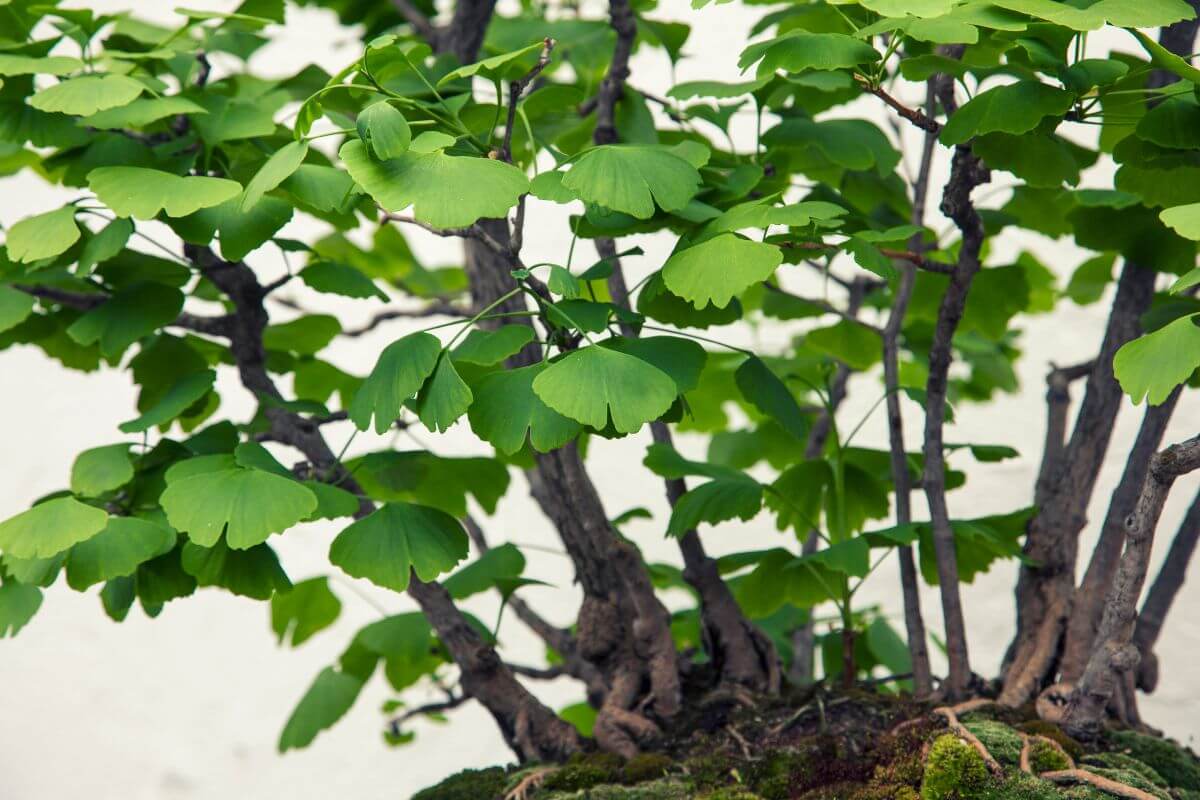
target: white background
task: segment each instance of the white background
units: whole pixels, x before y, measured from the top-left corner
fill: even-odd
[[[60,585],[48,592],[41,612],[17,639],[0,642],[0,799],[136,798],[400,798],[460,768],[505,761],[510,756],[487,714],[474,705],[456,711],[448,727],[417,723],[418,741],[398,750],[384,746],[382,703],[391,696],[381,677],[375,677],[347,718],[304,751],[278,756],[274,742],[293,706],[321,667],[331,664],[359,626],[412,606],[405,597],[342,581],[334,585],[345,606],[339,623],[293,652],[275,646],[265,606],[212,589],[171,605],[153,622],[135,609],[121,626],[103,616],[95,593],[77,594]],[[90,375],[66,370],[34,349],[21,346],[0,355],[0,519],[22,511],[34,498],[65,485],[73,455],[86,448],[122,440],[116,425],[131,416],[136,391],[125,374],[109,370]],[[1050,363],[1071,364],[1094,356],[1103,328],[1104,303],[1081,309],[1065,300],[1052,319],[1036,317],[1023,322],[1022,390],[985,407],[960,405],[948,441],[1004,442],[1019,448],[1022,458],[995,465],[954,464],[969,467],[970,485],[951,494],[951,512],[965,517],[1013,510],[1029,503],[1043,431],[1045,374]],[[628,528],[651,559],[678,562],[677,549],[662,538],[666,515],[660,482],[640,465],[645,437],[593,444],[589,465],[611,516],[638,504],[652,508],[656,518]],[[726,5],[693,12],[685,0],[665,0],[656,18],[686,20],[694,29],[675,79],[735,78],[737,53],[762,9]],[[1141,704],[1146,720],[1189,742],[1196,734],[1194,662],[1200,631],[1195,620],[1177,609],[1159,651],[1163,669],[1160,690]],[[313,61],[333,73],[356,56],[357,39],[323,11],[289,9],[288,23],[252,61],[262,75],[286,75]],[[963,588],[973,664],[981,674],[993,674],[1012,631],[1013,565],[1002,565]],[[487,529],[493,540],[556,546],[553,533],[517,477]],[[548,616],[565,624],[578,606],[569,565],[562,556],[529,549],[530,574],[554,584],[525,594]],[[272,539],[294,581],[323,572],[329,539],[336,525],[309,525]],[[51,209],[68,196],[26,173],[0,181],[0,222],[8,225],[29,214]],[[1126,402],[1090,513],[1093,521],[1081,550],[1088,551],[1142,414]],[[526,261],[562,260],[567,246],[562,210],[532,204]],[[713,554],[781,543],[770,519],[765,516],[702,532]],[[1065,280],[1085,256],[1070,245],[1031,235],[994,243],[993,264],[1030,247]],[[380,348],[409,328],[401,322],[368,337],[335,343],[330,357],[346,370],[365,373]],[[673,84],[670,65],[660,53],[641,52],[634,58],[634,85],[660,95]],[[871,579],[860,597],[889,609],[902,630],[895,563],[887,562]],[[336,313],[348,324],[357,324],[378,307],[374,301],[344,301],[288,290],[312,309]],[[879,396],[879,377],[857,376],[842,414],[843,424],[853,425]],[[632,282],[662,263],[671,243],[663,237],[640,236],[621,243],[642,245],[647,255],[627,262]],[[1179,481],[1160,526],[1159,558],[1197,487],[1196,479]],[[503,628],[506,658],[533,664],[541,650],[513,618]],[[427,264],[454,264],[460,259],[455,244],[418,233],[410,236]],[[220,376],[224,415],[244,420],[254,408],[231,374]],[[421,432],[419,441],[446,455],[478,450],[461,424],[441,438]],[[1181,401],[1166,439],[1173,441],[1193,434],[1200,404],[1194,394]],[[65,3],[107,11],[133,8],[145,16],[171,22],[170,3]],[[578,688],[562,681],[533,687],[553,706],[579,701]],[[779,347],[795,330],[774,322],[738,340]],[[282,272],[278,253],[268,246],[248,259],[267,280]],[[860,441],[886,448],[885,416],[878,411],[866,423]],[[976,196],[999,205],[1012,177],[1001,173]],[[931,631],[941,628],[936,593],[925,591],[924,610]],[[905,405],[910,449],[919,441],[920,408]],[[388,446],[389,438],[358,435],[351,453]],[[319,237],[320,226],[300,222],[287,228],[287,236]],[[494,601],[476,597],[469,606],[484,619],[494,619]],[[863,101],[845,112],[885,120],[877,105]],[[1133,40],[1114,36],[1090,45],[1134,50]],[[1179,608],[1195,607],[1200,592],[1190,584],[1177,600]],[[190,6],[232,11],[237,2],[192,0]],[[335,448],[347,441],[348,427],[328,429]],[[681,438],[680,449],[701,456],[703,443]],[[788,278],[806,292],[822,292],[819,282]],[[1108,172],[1103,166],[1088,177],[1088,185],[1103,186]],[[400,448],[419,446],[402,437]]]

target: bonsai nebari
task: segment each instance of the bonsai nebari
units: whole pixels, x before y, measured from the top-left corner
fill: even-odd
[[[280,566],[269,539],[304,521],[330,520],[329,568],[411,596],[421,610],[371,623],[314,682],[283,729],[280,748],[303,747],[340,717],[379,666],[396,691],[436,678],[448,700],[406,715],[482,703],[521,760],[556,761],[594,747],[627,757],[652,747],[696,698],[722,692],[750,703],[812,680],[818,652],[825,677],[849,687],[878,668],[918,697],[957,702],[985,690],[970,664],[959,585],[1001,558],[1021,558],[1016,634],[996,687],[1003,706],[1032,702],[1078,737],[1095,736],[1108,717],[1137,726],[1137,690],[1156,686],[1155,645],[1200,533],[1195,503],[1142,607],[1138,607],[1158,517],[1175,478],[1200,466],[1200,440],[1161,442],[1174,406],[1200,364],[1195,241],[1200,240],[1200,71],[1191,65],[1197,9],[1182,0],[1113,0],[1068,5],[1047,0],[798,3],[766,13],[739,59],[745,81],[679,83],[662,98],[643,90],[628,66],[636,48],[655,48],[677,61],[705,9],[667,23],[648,5],[611,0],[606,18],[536,4],[502,17],[488,0],[462,0],[440,17],[419,3],[315,2],[365,30],[361,53],[335,76],[311,66],[284,80],[262,80],[242,67],[283,19],[282,1],[248,0],[230,14],[184,11],[176,28],[19,0],[2,6],[0,164],[77,190],[77,200],[9,224],[0,271],[0,342],[38,346],[69,369],[127,369],[141,394],[110,445],[79,454],[66,487],[0,524],[0,631],[15,633],[35,615],[47,586],[97,592],[106,615],[121,621],[137,603],[147,615],[210,585],[270,604],[273,629],[294,647],[333,623],[341,608],[324,575],[293,583]],[[983,462],[1016,455],[1004,442],[948,444],[953,407],[1015,390],[1021,316],[1099,301],[1115,280],[1105,335],[1090,361],[1048,374],[1046,445],[1030,507],[980,519],[952,518],[946,495],[971,477],[946,463],[955,450]],[[585,460],[589,440],[637,436],[673,507],[661,528],[678,542],[683,568],[646,562],[594,487]],[[498,543],[486,520],[520,470],[570,558],[583,598],[575,623],[563,628],[541,616],[527,595],[520,547]],[[1144,407],[1144,420],[1091,555],[1077,548],[1123,394]],[[478,592],[499,592],[512,614],[545,641],[550,667],[519,667],[500,658],[494,632],[460,605]],[[348,456],[354,432],[420,426],[435,434],[468,426],[488,456],[462,458],[391,448]],[[988,242],[1018,228],[1070,239],[1091,252],[1062,289],[1033,252],[1006,263],[989,256]],[[837,414],[852,372],[877,372],[890,435],[887,449],[864,447]],[[368,375],[348,374],[323,354],[332,341],[415,317],[429,323],[383,348]],[[906,636],[854,600],[856,586],[893,551],[900,562]],[[726,521],[770,515],[781,532],[777,548],[712,558],[703,543]],[[549,264],[522,257],[530,220],[545,203],[569,206],[572,246]],[[949,674],[932,676],[917,589],[921,579],[939,585]],[[418,229],[463,241],[462,269],[430,269],[413,258],[404,235]],[[795,333],[780,351],[753,352],[723,343],[731,329],[764,319]],[[363,301],[356,319],[305,312],[282,291],[291,284]],[[643,256],[626,238],[654,231],[674,240],[673,254],[633,286],[622,271]],[[252,419],[225,419],[214,383],[218,370],[234,373],[260,404]],[[585,703],[556,714],[524,682],[562,674],[578,680]],[[923,144],[902,155],[898,135],[843,111],[864,94]],[[278,236],[297,214],[320,220],[328,234],[308,243]],[[672,445],[675,430],[708,436],[706,460],[686,460]],[[825,298],[790,291],[787,274],[816,270],[829,285]],[[1079,187],[1081,172],[1103,158],[1119,164],[1112,185]],[[739,114],[757,121],[753,146],[735,148],[729,126]],[[925,410],[923,441],[904,442],[901,417]],[[694,607],[670,613],[659,594],[674,587],[690,592]],[[1119,33],[1128,50],[1096,53],[1096,31]],[[928,227],[933,204],[953,223],[942,233]],[[945,185],[931,185],[938,161],[950,165]],[[145,228],[150,219],[170,226],[170,241]]]

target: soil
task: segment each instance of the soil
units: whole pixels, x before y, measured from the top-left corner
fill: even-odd
[[[468,769],[414,795],[413,800],[945,800],[1104,800],[1118,796],[1135,800],[1200,800],[1200,762],[1192,752],[1168,740],[1130,730],[1109,730],[1095,742],[1077,743],[1053,724],[1039,721],[1033,707],[1011,710],[983,700],[940,709],[880,691],[856,690],[836,692],[820,688],[763,702],[746,696],[716,694],[689,706],[666,734],[643,754],[627,761],[607,753],[589,753],[561,765],[515,765]]]

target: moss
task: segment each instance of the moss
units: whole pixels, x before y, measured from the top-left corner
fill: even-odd
[[[1153,769],[1173,787],[1187,789],[1200,790],[1200,764],[1194,756],[1167,740],[1129,731],[1122,731],[1109,734],[1109,741],[1116,749],[1124,752]]]
[[[664,777],[671,769],[674,763],[672,759],[664,755],[655,753],[644,753],[636,756],[628,761],[621,770],[621,776],[624,783],[629,784],[636,784]]]
[[[701,800],[761,800],[759,796],[748,791],[740,787],[724,787],[708,794],[700,795]]]
[[[989,720],[980,720],[965,723],[965,727],[981,741],[995,759],[1008,766],[1015,766],[1019,764],[1020,756],[1023,745],[1020,735],[1010,727],[1002,723]]]
[[[574,757],[563,766],[547,777],[541,787],[548,792],[574,792],[604,784],[621,783],[621,772],[624,765],[623,760],[618,756],[606,753],[591,753]]]
[[[713,790],[724,786],[731,781],[733,772],[739,768],[739,762],[724,753],[713,753],[713,754],[690,758],[683,763],[683,770],[691,779],[698,790]]]
[[[1030,766],[1035,773],[1068,769],[1072,766],[1060,750],[1049,744],[1044,740],[1036,739],[1031,742],[1030,755]]]
[[[489,800],[503,795],[507,781],[507,771],[499,766],[485,769],[468,769],[451,776],[434,786],[423,790],[413,795],[412,800]]]
[[[952,734],[944,734],[935,740],[928,753],[921,789],[922,800],[972,800],[987,786],[989,775],[981,756],[970,746]]]
[[[571,792],[559,791],[547,794],[538,793],[539,800],[690,800],[694,795],[691,786],[686,783],[669,779],[643,783],[636,786],[600,785]]]
[[[1056,724],[1040,720],[1034,720],[1019,725],[1018,730],[1033,735],[1039,735],[1053,740],[1061,746],[1073,760],[1080,760],[1084,755],[1085,751],[1080,743],[1068,735]]]
[[[1059,800],[1062,796],[1058,789],[1050,782],[1025,773],[1017,771],[1009,774],[1003,782],[989,789],[980,796],[980,800]]]
[[[1102,767],[1125,770],[1137,773],[1151,783],[1159,787],[1166,788],[1169,784],[1159,773],[1149,766],[1123,752],[1107,752],[1090,755],[1084,758],[1083,762],[1086,767]]]
[[[751,762],[745,766],[744,773],[745,784],[765,800],[785,800],[791,796],[791,787],[798,774],[807,772],[808,763],[805,756],[795,752],[781,750],[770,754],[764,758]]]

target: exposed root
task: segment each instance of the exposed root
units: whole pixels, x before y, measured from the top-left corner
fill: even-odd
[[[995,704],[997,701],[987,698],[974,698],[949,707],[949,709],[956,715],[966,714]]]
[[[549,775],[553,774],[559,768],[547,767],[532,771],[522,779],[514,788],[504,795],[504,800],[527,800],[530,794],[538,789]]]
[[[1068,784],[1085,783],[1117,797],[1133,800],[1157,800],[1155,795],[1082,769],[1065,770],[1045,772],[1038,777],[1060,784]]]
[[[1031,763],[1031,757],[1032,745],[1035,741],[1040,742],[1050,747],[1059,753],[1072,770],[1077,769],[1074,760],[1067,752],[1060,743],[1048,737],[1037,735],[1030,736],[1022,734],[1023,745],[1020,756],[1020,768],[1023,772],[1034,774]]]
[[[1061,682],[1049,686],[1039,694],[1036,703],[1036,710],[1040,719],[1060,725],[1065,716],[1066,709],[1071,696],[1075,689],[1074,684],[1069,682]]]
[[[991,773],[998,776],[1003,774],[1003,768],[990,753],[984,744],[959,721],[957,714],[960,710],[964,713],[990,704],[992,700],[978,699],[959,704],[953,707],[942,707],[934,709],[932,713],[943,717],[952,731],[976,750]]]
[[[743,735],[733,726],[729,726],[727,729],[728,734],[737,741],[744,757],[750,759],[753,757],[752,750],[749,743]]]
[[[653,740],[661,735],[661,731],[657,725],[647,718],[635,712],[623,709],[615,705],[607,704],[600,711],[595,722],[593,732],[594,737],[602,749],[619,755],[627,759],[632,758],[640,753],[639,743],[645,743]]]
[[[1070,604],[1060,597],[1050,608],[1025,652],[1018,654],[1017,659],[1009,670],[999,700],[1000,704],[1012,707],[1020,706],[1036,694],[1040,685],[1052,669],[1059,649],[1059,644],[1066,627]]]
[[[1022,734],[1022,747],[1019,759],[1019,766],[1022,772],[1029,774],[1033,774],[1031,763],[1031,758],[1032,742],[1031,737]]]

